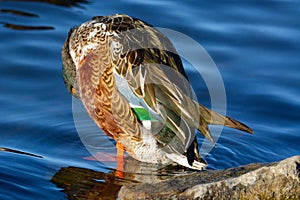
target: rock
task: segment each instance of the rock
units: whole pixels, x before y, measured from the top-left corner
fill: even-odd
[[[136,199],[137,197],[140,199],[300,199],[300,156],[295,156],[277,163],[267,165],[253,164],[241,167],[224,170],[197,172],[183,176],[174,177],[167,180],[152,184],[148,183],[132,186],[123,186],[119,193],[119,199]]]

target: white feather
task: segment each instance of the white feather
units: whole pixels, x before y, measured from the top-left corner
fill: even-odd
[[[187,157],[183,155],[172,153],[170,154],[166,153],[166,156],[173,161],[181,165],[192,169],[199,170],[205,170],[205,169],[207,165],[208,164],[201,163],[197,161],[194,161],[192,167],[188,162]]]

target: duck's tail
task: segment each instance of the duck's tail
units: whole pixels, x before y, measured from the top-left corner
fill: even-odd
[[[198,110],[200,111],[200,115],[198,129],[203,135],[215,144],[215,143],[210,133],[208,126],[208,124],[215,125],[221,125],[236,129],[247,132],[251,134],[254,133],[252,129],[246,125],[238,121],[226,116],[224,116],[209,109],[197,103]]]

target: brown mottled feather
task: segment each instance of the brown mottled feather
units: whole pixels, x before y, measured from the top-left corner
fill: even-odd
[[[84,105],[89,114],[94,120],[105,132],[107,134],[117,140],[122,134],[132,137],[135,141],[140,139],[141,131],[136,118],[125,98],[117,91],[114,78],[112,65],[108,62],[109,56],[102,56],[106,54],[107,48],[101,48],[93,51],[88,54],[79,69],[78,83],[80,90],[81,98]]]

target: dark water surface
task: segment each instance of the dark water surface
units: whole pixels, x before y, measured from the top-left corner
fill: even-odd
[[[14,1],[0,0],[0,64],[1,68],[0,83],[0,199],[62,199],[67,197],[57,185],[50,181],[61,168],[70,166],[94,170],[102,173],[104,177],[98,178],[109,195],[111,185],[111,193],[117,193],[115,185],[105,179],[112,173],[115,163],[109,165],[86,159],[90,154],[81,141],[74,124],[72,110],[72,99],[65,88],[62,80],[60,50],[70,28],[88,20],[94,15],[107,15],[117,13],[125,13],[142,19],[155,26],[171,29],[184,33],[195,40],[205,48],[216,64],[222,76],[225,85],[227,98],[227,115],[240,120],[253,128],[255,135],[250,135],[225,128],[216,146],[206,157],[210,169],[222,169],[257,162],[268,162],[277,161],[300,153],[300,23],[300,1],[250,1],[246,3],[241,1],[219,1],[215,3],[204,1],[148,1],[150,2],[129,0],[119,1],[77,1],[59,0]],[[205,85],[199,82],[193,73],[189,72],[190,79],[200,102],[205,105],[210,105],[210,99]],[[103,143],[94,145],[111,153],[116,152],[106,136],[100,135]]]

